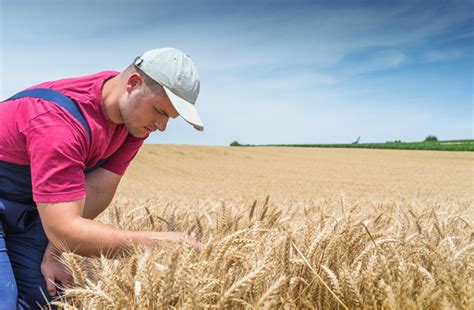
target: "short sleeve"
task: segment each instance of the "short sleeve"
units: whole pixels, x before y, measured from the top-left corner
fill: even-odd
[[[128,166],[139,150],[147,136],[143,138],[138,138],[133,136],[129,134],[122,145],[113,153],[105,163],[101,165],[101,167],[119,175],[123,175],[125,172]]]
[[[54,111],[49,111],[30,120],[27,127],[22,133],[25,137],[27,151],[30,162],[32,183],[33,199],[36,202],[60,202],[77,200],[82,199],[86,196],[85,183],[84,164],[87,152],[87,139],[82,128],[78,128],[79,124],[76,124],[66,116]]]

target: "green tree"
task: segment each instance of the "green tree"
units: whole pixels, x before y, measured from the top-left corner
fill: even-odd
[[[234,141],[229,145],[232,146],[241,146],[241,145],[238,141]]]
[[[432,135],[428,135],[425,139],[424,142],[436,142],[438,141],[437,137]]]

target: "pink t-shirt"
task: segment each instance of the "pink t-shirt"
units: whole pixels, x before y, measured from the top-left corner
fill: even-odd
[[[31,98],[23,98],[0,103],[0,161],[23,165],[30,165],[31,171],[33,198],[35,202],[62,202],[82,199],[86,196],[85,187],[85,175],[84,170],[95,166],[98,161],[102,159],[109,158],[101,167],[119,175],[123,175],[128,165],[137,153],[145,138],[136,138],[130,135],[125,125],[118,125],[108,120],[104,113],[102,103],[102,89],[104,82],[120,73],[113,71],[106,71],[92,75],[76,78],[71,78],[43,83],[30,88],[49,88],[60,92],[75,101],[85,118],[90,128],[91,134],[91,142],[85,129],[74,117],[61,107],[56,104],[41,99]]]

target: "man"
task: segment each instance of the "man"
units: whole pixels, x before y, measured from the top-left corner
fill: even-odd
[[[134,244],[162,245],[157,239],[185,239],[199,251],[203,245],[191,237],[179,232],[125,231],[92,220],[108,206],[128,165],[150,133],[157,130],[164,131],[169,119],[181,116],[198,130],[203,130],[203,125],[194,106],[199,92],[200,83],[197,71],[189,56],[174,48],[163,48],[146,52],[121,73],[109,71],[83,77],[66,79],[42,83],[16,95],[0,104],[0,309],[30,309],[46,303],[42,290],[49,300],[56,294],[55,281],[67,285],[71,284],[71,277],[55,255],[58,248],[64,245],[79,255],[96,256],[102,253],[112,258]]]

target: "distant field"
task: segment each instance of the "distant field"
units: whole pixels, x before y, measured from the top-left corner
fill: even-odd
[[[263,147],[241,148],[176,145],[144,145],[123,178],[112,206],[100,216],[99,220],[117,227],[134,230],[186,231],[207,245],[200,255],[184,243],[178,243],[171,249],[134,249],[129,257],[116,260],[86,259],[70,254],[64,255],[75,277],[76,286],[66,290],[66,296],[73,297],[62,301],[66,309],[474,309],[474,255],[473,226],[474,153],[363,149]]]
[[[474,140],[446,140],[448,141],[428,142],[397,142],[375,143],[342,144],[284,144],[262,145],[253,145],[245,144],[240,146],[252,147],[250,146],[268,146],[291,147],[307,147],[330,148],[359,148],[382,149],[418,150],[447,151],[474,151]]]
[[[400,195],[407,197],[420,197],[449,194],[459,196],[465,193],[472,192],[474,184],[474,152],[448,152],[366,149],[283,147],[258,147],[244,148],[177,145],[147,145],[143,146],[136,158],[132,163],[120,185],[118,195],[130,198],[149,198],[156,197],[172,201],[194,199],[217,199],[236,200],[243,197],[264,199],[269,194],[272,201],[277,201],[338,198],[341,192],[345,193],[348,199],[363,201],[386,199]]]

